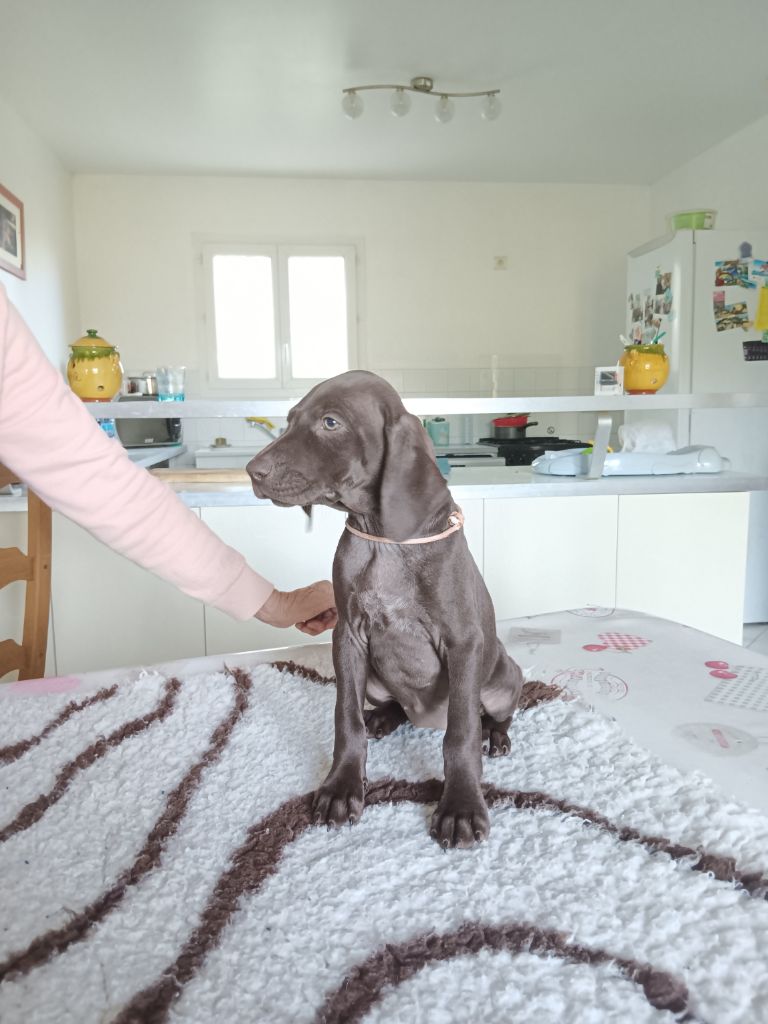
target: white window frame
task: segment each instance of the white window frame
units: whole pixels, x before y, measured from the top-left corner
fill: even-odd
[[[265,243],[217,240],[205,240],[198,243],[197,261],[201,270],[202,312],[202,365],[206,368],[206,392],[234,397],[288,397],[302,395],[324,378],[293,378],[291,363],[288,281],[288,259],[293,256],[340,256],[344,259],[347,302],[347,356],[349,369],[359,368],[358,351],[357,274],[359,262],[359,247],[352,243],[337,244]],[[227,378],[219,376],[216,341],[212,260],[215,255],[245,255],[268,256],[272,261],[277,376],[273,378]]]

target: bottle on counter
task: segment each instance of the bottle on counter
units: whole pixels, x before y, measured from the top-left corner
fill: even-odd
[[[444,417],[437,417],[427,420],[426,427],[428,433],[432,441],[434,446],[446,446],[450,443],[449,439],[450,435],[450,425]]]
[[[115,439],[118,437],[117,432],[115,418],[97,418],[96,421],[108,437]]]

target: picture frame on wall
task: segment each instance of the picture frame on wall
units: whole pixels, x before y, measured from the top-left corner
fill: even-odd
[[[0,184],[0,269],[5,270],[22,279],[26,279],[25,245],[24,228],[24,211],[23,202]]]

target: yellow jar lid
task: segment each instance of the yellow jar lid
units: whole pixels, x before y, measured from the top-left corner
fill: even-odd
[[[116,347],[98,335],[100,334],[94,329],[88,329],[85,335],[70,345],[71,348],[87,348],[102,347],[112,349]]]

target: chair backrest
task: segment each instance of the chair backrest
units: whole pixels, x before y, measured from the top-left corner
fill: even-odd
[[[44,676],[48,631],[51,584],[52,522],[51,509],[34,493],[28,492],[27,554],[15,547],[0,548],[0,588],[16,581],[26,581],[23,632],[21,644],[12,639],[3,639],[0,643],[0,679],[11,671],[18,670],[18,680],[32,679]],[[11,471],[0,465],[0,488],[18,479]]]

